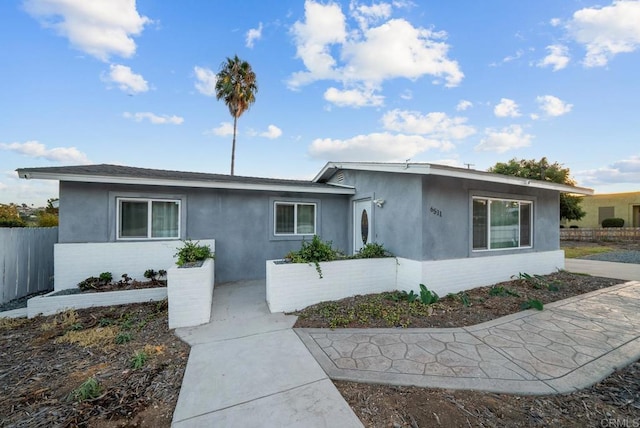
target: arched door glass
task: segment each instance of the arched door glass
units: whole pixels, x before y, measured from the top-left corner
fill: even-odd
[[[366,245],[368,241],[369,228],[369,224],[367,210],[363,208],[361,216],[361,231],[362,245]]]

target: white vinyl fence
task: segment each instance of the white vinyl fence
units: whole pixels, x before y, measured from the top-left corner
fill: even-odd
[[[2,303],[34,293],[53,289],[54,259],[54,245],[58,239],[58,227],[48,228],[0,228],[0,303]]]

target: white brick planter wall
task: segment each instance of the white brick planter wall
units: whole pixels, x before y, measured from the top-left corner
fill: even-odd
[[[376,293],[398,289],[418,292],[420,283],[425,284],[428,289],[435,291],[441,296],[477,287],[490,285],[500,282],[510,280],[512,276],[521,273],[546,275],[564,267],[564,251],[557,251],[515,254],[433,261],[417,261],[399,258],[349,260],[320,263],[323,275],[320,279],[314,265],[289,263],[277,264],[273,260],[266,263],[266,291],[267,301],[271,312],[293,311],[323,301],[334,300],[361,294]]]
[[[189,327],[204,324],[210,322],[214,282],[214,259],[207,259],[201,267],[181,268],[175,266],[170,268],[167,273],[169,308],[169,328]]]
[[[76,287],[78,283],[90,276],[97,276],[103,272],[111,272],[117,281],[124,272],[134,279],[144,280],[144,273],[147,269],[166,270],[175,265],[176,260],[174,256],[178,248],[182,246],[182,242],[177,240],[168,241],[150,241],[91,243],[59,243],[54,246],[54,291]],[[199,240],[200,245],[210,245],[212,250],[215,251],[215,240],[211,239]]]
[[[85,308],[107,306],[146,302],[163,300],[167,298],[167,287],[93,293],[82,293],[69,295],[51,296],[54,292],[32,298],[27,301],[27,317],[32,318],[38,315],[52,315],[70,309],[81,309]]]
[[[510,280],[512,276],[522,273],[545,275],[564,268],[564,250],[553,251],[502,255],[493,255],[489,257],[478,257],[470,258],[419,262],[407,259],[398,258],[398,289],[408,291],[412,290],[418,291],[421,282],[429,289],[435,291],[441,296],[448,294]]]
[[[323,278],[319,278],[314,264],[296,263],[277,264],[272,260],[266,262],[266,298],[271,312],[280,312],[297,310],[322,301],[339,299],[360,294],[368,294],[394,290],[396,286],[396,266],[397,262],[395,258],[380,258],[376,259],[366,259],[344,260],[320,263]]]

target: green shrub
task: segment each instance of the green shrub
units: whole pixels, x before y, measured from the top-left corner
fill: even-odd
[[[386,250],[382,244],[374,243],[368,243],[360,249],[356,255],[356,258],[373,258],[394,257],[390,252]]]
[[[99,396],[101,392],[101,388],[98,382],[95,378],[91,377],[86,380],[82,385],[71,392],[69,399],[73,401],[82,401],[95,398]]]
[[[571,225],[570,228],[573,229],[577,229],[580,227],[576,225]]]
[[[209,258],[215,259],[215,255],[212,251],[210,245],[198,245],[200,241],[194,242],[190,240],[187,240],[183,242],[183,246],[177,249],[179,251],[173,256],[178,258],[176,263],[178,266],[182,266],[186,264],[193,263],[205,260]]]
[[[26,223],[21,219],[17,218],[9,218],[11,219],[4,218],[0,218],[0,227],[4,227],[8,228],[15,227],[26,227]]]
[[[428,290],[428,288],[423,284],[419,284],[420,290],[420,300],[422,304],[429,305],[435,303],[439,300],[439,296],[438,295],[435,291]]]
[[[624,227],[624,219],[620,218],[607,218],[602,221],[602,227],[605,228],[620,228]]]
[[[148,355],[143,351],[136,351],[133,356],[131,360],[131,367],[136,370],[141,368],[144,366],[148,359]]]
[[[315,266],[320,278],[322,278],[322,272],[319,263],[321,262],[332,261],[341,256],[340,252],[332,248],[332,241],[323,242],[318,235],[314,235],[311,242],[302,241],[300,250],[296,251],[290,251],[284,258],[290,259],[292,263],[313,263]]]
[[[53,227],[58,226],[59,221],[58,216],[58,215],[52,213],[48,213],[44,211],[38,214],[38,226],[41,227]]]

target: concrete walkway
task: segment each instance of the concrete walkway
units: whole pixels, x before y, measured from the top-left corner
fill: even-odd
[[[445,329],[292,329],[296,317],[270,313],[266,305],[264,280],[218,285],[214,291],[211,322],[203,326],[176,330],[176,334],[192,346],[173,420],[174,427],[334,427],[362,427],[361,423],[328,378],[400,385],[469,389],[522,394],[547,394],[571,392],[588,386],[640,358],[640,266],[585,260],[566,260],[566,270],[634,281],[546,305],[543,311],[528,310],[472,327]]]
[[[471,327],[444,329],[301,329],[296,332],[332,379],[415,386],[482,390],[502,393],[535,394],[568,393],[588,386],[602,379],[619,367],[623,367],[640,358],[640,281],[634,281],[546,305],[543,311],[529,310]]]
[[[265,281],[261,280],[221,285],[214,289],[211,323],[193,328],[176,329],[176,334],[192,346],[173,420],[173,427],[362,427],[361,423],[330,380],[291,328],[297,317],[269,313],[265,300]]]

